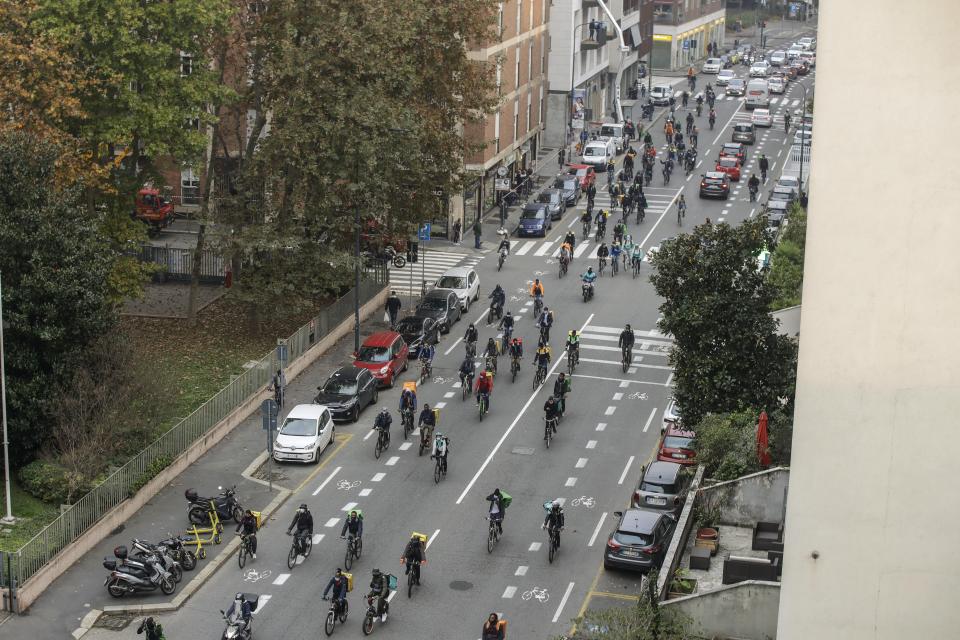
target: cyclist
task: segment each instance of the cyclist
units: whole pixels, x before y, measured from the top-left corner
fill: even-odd
[[[421,441],[428,443],[431,441],[433,431],[436,426],[436,415],[427,403],[425,403],[418,419],[418,425],[421,431]]]
[[[464,338],[464,342],[468,345],[467,348],[468,351],[475,351],[475,344],[478,339],[478,332],[473,323],[471,323],[468,327],[465,333]]]
[[[767,172],[769,168],[769,161],[765,154],[761,154],[758,163],[759,168],[761,172],[761,178],[765,183],[767,176]]]
[[[541,298],[545,295],[545,291],[543,285],[539,279],[540,278],[536,278],[534,282],[531,286],[530,295],[535,298]]]
[[[332,588],[334,600],[338,602],[340,610],[342,611],[345,603],[348,583],[346,576],[342,575],[342,570],[338,567],[335,572],[335,576],[331,578],[322,594],[322,599],[327,601],[327,595]]]
[[[688,113],[686,119],[686,130],[688,134],[691,131],[694,124],[694,117],[692,113]]]
[[[586,209],[580,218],[581,223],[585,230],[584,233],[588,233],[592,222],[593,218],[591,211],[592,205],[592,201],[588,200],[588,204]]]
[[[446,474],[448,467],[449,441],[448,437],[437,431],[433,443],[433,450],[431,454],[431,459],[439,459],[441,462],[441,468],[443,473]]]
[[[759,178],[753,173],[748,181],[748,188],[751,202],[755,201],[759,190],[760,182]]]
[[[435,347],[429,343],[421,345],[418,356],[418,359],[422,367],[425,367],[428,376],[432,375],[432,363],[435,353]]]
[[[358,539],[362,539],[363,529],[363,519],[356,510],[352,510],[347,519],[345,519],[340,535],[341,539],[344,539],[349,531],[350,536]]]
[[[504,503],[504,495],[498,487],[497,489],[485,499],[490,503],[488,510],[488,514],[490,519],[496,522],[498,531],[501,535],[503,533],[502,524],[505,517],[505,511],[507,507]]]
[[[626,232],[626,226],[622,220],[616,224],[613,230],[613,234],[614,242],[622,242],[624,236]]]
[[[711,130],[713,131],[716,119],[716,114],[713,108],[711,106],[708,116],[709,125]]]
[[[784,127],[785,133],[789,133],[789,132],[791,117],[789,112],[785,112],[784,115]]]
[[[387,438],[389,438],[389,432],[392,421],[392,417],[386,407],[383,407],[378,415],[376,416],[374,424],[374,429],[384,432]]]
[[[402,390],[399,405],[399,410],[402,415],[406,411],[408,411],[412,414],[416,411],[417,403],[417,397],[415,391],[408,387]]]
[[[687,206],[684,195],[680,195],[677,203],[678,213],[679,217],[684,217]]]
[[[683,91],[681,96],[682,106],[684,108],[688,107],[689,97],[690,97],[688,91]]]
[[[541,334],[545,342],[549,342],[549,333],[553,323],[553,314],[548,307],[544,307],[540,317],[538,318],[537,325],[541,330]]]
[[[491,305],[493,309],[490,315],[494,315],[494,312],[499,315],[505,303],[506,299],[505,292],[498,283],[488,296],[492,301]],[[488,316],[488,320],[492,320],[492,318]]]
[[[466,356],[462,362],[459,369],[459,377],[462,385],[468,386],[472,383],[472,379],[475,367],[474,362],[471,356]]]
[[[494,338],[490,337],[482,354],[481,354],[488,362],[487,369],[495,373],[497,369],[497,358],[499,351],[497,344]]]
[[[508,343],[513,332],[515,320],[511,312],[509,309],[499,323],[498,327],[503,330],[504,341]]]
[[[522,341],[518,338],[513,338],[509,344],[509,354],[512,359],[521,360],[523,356],[523,348]]]
[[[568,231],[565,236],[563,243],[570,246],[569,247],[571,254],[571,260],[572,258],[572,252],[576,245],[576,236],[572,231]]]
[[[620,334],[618,342],[618,345],[621,349],[623,355],[625,358],[629,348],[631,351],[635,343],[635,336],[631,328],[630,324],[626,324],[624,329]]]
[[[631,261],[635,268],[639,268],[640,264],[642,263],[643,257],[643,252],[641,246],[638,244],[634,246],[631,256]]]
[[[689,139],[692,146],[696,148],[698,141],[698,136],[699,132],[697,127],[695,124],[692,130],[689,135]]]
[[[599,209],[596,215],[595,221],[597,228],[597,235],[600,239],[604,236],[605,232],[607,212],[605,210]]]
[[[298,555],[302,555],[304,550],[304,539],[307,535],[312,536],[313,532],[313,518],[306,504],[301,504],[295,513],[293,520],[287,530],[287,534],[290,535],[295,526],[297,531],[295,537]]]
[[[579,359],[579,354],[580,334],[576,329],[572,329],[568,333],[566,341],[566,349],[568,353],[572,353],[576,363]]]
[[[370,591],[367,595],[368,598],[373,597],[377,597],[377,604],[376,611],[382,622],[386,622],[388,613],[389,605],[386,599],[389,594],[389,586],[387,578],[379,569],[375,568],[372,573],[372,579],[370,585]]]
[[[572,245],[565,240],[561,245],[559,255],[559,259],[560,263],[566,267],[568,266],[572,258]]]
[[[545,518],[542,528],[550,531],[556,538],[558,548],[560,543],[560,533],[563,529],[565,525],[565,518],[564,513],[559,501],[554,500]]]
[[[246,509],[236,529],[243,536],[247,538],[252,557],[255,561],[257,558],[256,552],[257,550],[257,536],[256,538],[257,524],[256,519],[250,509]]]
[[[557,399],[559,407],[559,412],[562,417],[565,413],[565,395],[571,391],[571,381],[564,372],[560,372],[554,385],[553,394]]]
[[[146,640],[164,640],[164,632],[161,624],[156,622],[152,617],[148,617],[142,621],[137,630],[137,634],[145,633]]]
[[[505,640],[505,621],[501,621],[496,613],[491,613],[483,626],[481,640]]]
[[[543,369],[543,377],[546,378],[546,372],[551,360],[551,352],[549,346],[542,342],[538,346],[538,347],[534,357],[534,366],[539,369]]]
[[[405,575],[409,574],[412,570],[414,574],[414,581],[418,586],[420,583],[420,565],[426,562],[425,552],[422,541],[418,535],[413,535],[407,544],[401,559],[401,564],[406,564]]]
[[[506,249],[506,254],[509,255],[510,251],[510,243],[508,235],[504,234],[498,247],[497,253],[499,254],[502,250]]]
[[[555,397],[550,395],[544,405],[545,418],[547,423],[551,424],[553,433],[557,433],[557,426],[561,413],[560,406]],[[546,433],[543,438],[546,440]]]
[[[606,265],[607,259],[609,255],[609,250],[605,242],[602,242],[600,247],[598,248],[597,255],[601,274]]]
[[[493,374],[489,371],[484,371],[478,378],[475,386],[476,398],[478,405],[482,394],[485,400],[488,411],[490,406],[490,399],[492,395],[493,387]]]

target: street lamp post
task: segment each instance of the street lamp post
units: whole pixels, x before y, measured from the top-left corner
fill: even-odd
[[[354,278],[354,351],[359,353],[360,347],[360,285],[361,277],[360,262],[361,258],[360,253],[360,212],[355,191],[353,200],[354,218],[354,251],[355,255]],[[354,182],[356,183],[358,179],[358,163],[355,156],[354,165]]]
[[[12,507],[9,454],[9,447],[7,423],[6,406],[4,355],[3,330],[2,287],[2,274],[0,274],[0,412],[2,412],[2,426],[5,484],[5,490],[6,514],[0,521],[6,524],[14,523],[15,519],[12,513]]]

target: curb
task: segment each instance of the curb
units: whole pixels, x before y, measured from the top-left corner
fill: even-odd
[[[269,482],[252,476],[253,473],[265,462],[269,459],[269,451],[264,451],[255,458],[241,474],[241,476],[249,480],[260,484],[264,486],[272,486]]]
[[[79,628],[73,631],[73,637],[78,640],[90,630],[102,615],[113,614],[133,614],[138,616],[146,614],[176,611],[231,557],[238,547],[240,542],[239,538],[234,537],[231,541],[226,544],[222,552],[213,559],[198,573],[187,584],[170,602],[164,602],[127,606],[120,605],[112,606],[106,606],[101,610],[91,610],[83,619]],[[284,488],[279,488],[278,495],[263,509],[264,519],[269,518],[294,492]],[[258,464],[256,459],[250,466]]]

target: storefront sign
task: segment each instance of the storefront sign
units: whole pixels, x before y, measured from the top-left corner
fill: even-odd
[[[653,34],[653,41],[672,42],[673,36],[669,34]]]

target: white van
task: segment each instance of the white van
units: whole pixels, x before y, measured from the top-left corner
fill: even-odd
[[[660,106],[669,104],[669,100],[673,93],[673,87],[670,85],[656,85],[650,90],[649,97],[653,104]]]
[[[616,145],[616,150],[618,154],[624,151],[626,142],[624,128],[624,124],[620,123],[605,123],[601,125],[599,136],[613,139]]]
[[[770,97],[769,84],[766,79],[755,78],[750,80],[747,86],[745,98],[745,105],[747,109],[751,109],[759,107],[766,108],[770,105]]]
[[[616,143],[611,139],[605,138],[601,139],[588,141],[583,150],[582,159],[583,163],[594,167],[596,173],[605,172],[608,161],[615,159],[616,155]]]

